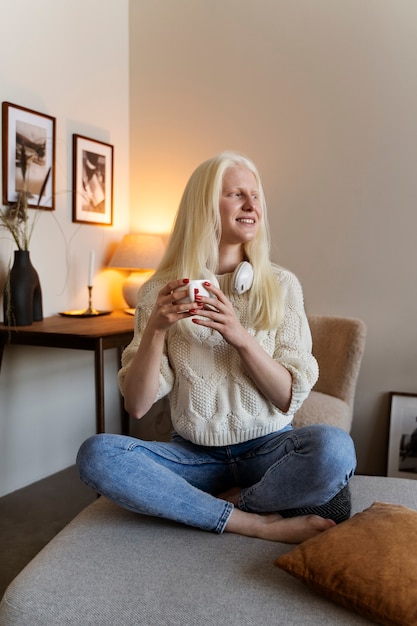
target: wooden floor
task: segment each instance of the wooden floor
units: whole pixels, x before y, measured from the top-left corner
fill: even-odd
[[[84,508],[96,499],[96,494],[81,482],[75,465],[54,475],[0,498],[0,598],[4,593],[6,587],[25,566],[60,530]]]

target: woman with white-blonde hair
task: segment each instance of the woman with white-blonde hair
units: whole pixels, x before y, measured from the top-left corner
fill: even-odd
[[[126,508],[139,513],[163,517],[214,532],[231,532],[272,540],[298,543],[350,517],[349,481],[357,464],[351,436],[337,428],[320,424],[293,430],[293,417],[319,376],[317,363],[312,354],[311,336],[304,308],[301,286],[295,275],[271,262],[265,197],[257,168],[247,157],[228,151],[202,163],[190,177],[182,197],[167,250],[155,274],[140,290],[135,318],[135,337],[123,353],[119,383],[129,415],[140,420],[158,399],[168,395],[173,431],[170,442],[150,442],[123,435],[102,434],[91,437],[81,447],[77,460],[81,477],[92,488]]]

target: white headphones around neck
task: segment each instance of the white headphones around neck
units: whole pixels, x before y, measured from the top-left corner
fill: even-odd
[[[252,285],[253,281],[253,269],[251,265],[248,261],[242,261],[236,268],[233,274],[232,279],[232,288],[234,293],[241,295],[249,290]]]
[[[254,275],[252,265],[247,261],[242,261],[235,269],[232,275],[231,282],[231,288],[233,292],[238,295],[242,295],[250,289],[252,285]],[[216,276],[210,275],[209,279],[212,283],[212,284],[218,287],[220,286]],[[198,281],[192,281],[195,282],[202,282],[203,278]]]

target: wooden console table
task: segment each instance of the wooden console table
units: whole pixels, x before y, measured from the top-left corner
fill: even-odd
[[[71,318],[58,315],[46,318],[42,321],[35,322],[31,325],[14,327],[0,326],[0,370],[5,346],[9,344],[94,351],[95,377],[96,427],[97,433],[105,432],[104,389],[104,349],[118,348],[119,361],[123,349],[131,340],[133,336],[134,318],[123,311],[115,311],[108,315],[85,318]],[[129,418],[125,411],[121,400],[122,433],[128,433]]]

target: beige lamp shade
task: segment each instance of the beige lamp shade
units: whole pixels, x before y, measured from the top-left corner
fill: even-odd
[[[109,263],[109,267],[119,269],[128,270],[132,272],[123,284],[123,295],[129,307],[132,309],[136,308],[138,291],[141,286],[152,274],[157,267],[164,253],[164,245],[160,236],[148,234],[126,234],[117,247]]]
[[[164,246],[160,236],[147,234],[126,234],[117,247],[109,263],[109,267],[128,270],[145,270],[156,269],[161,259],[164,252]]]

